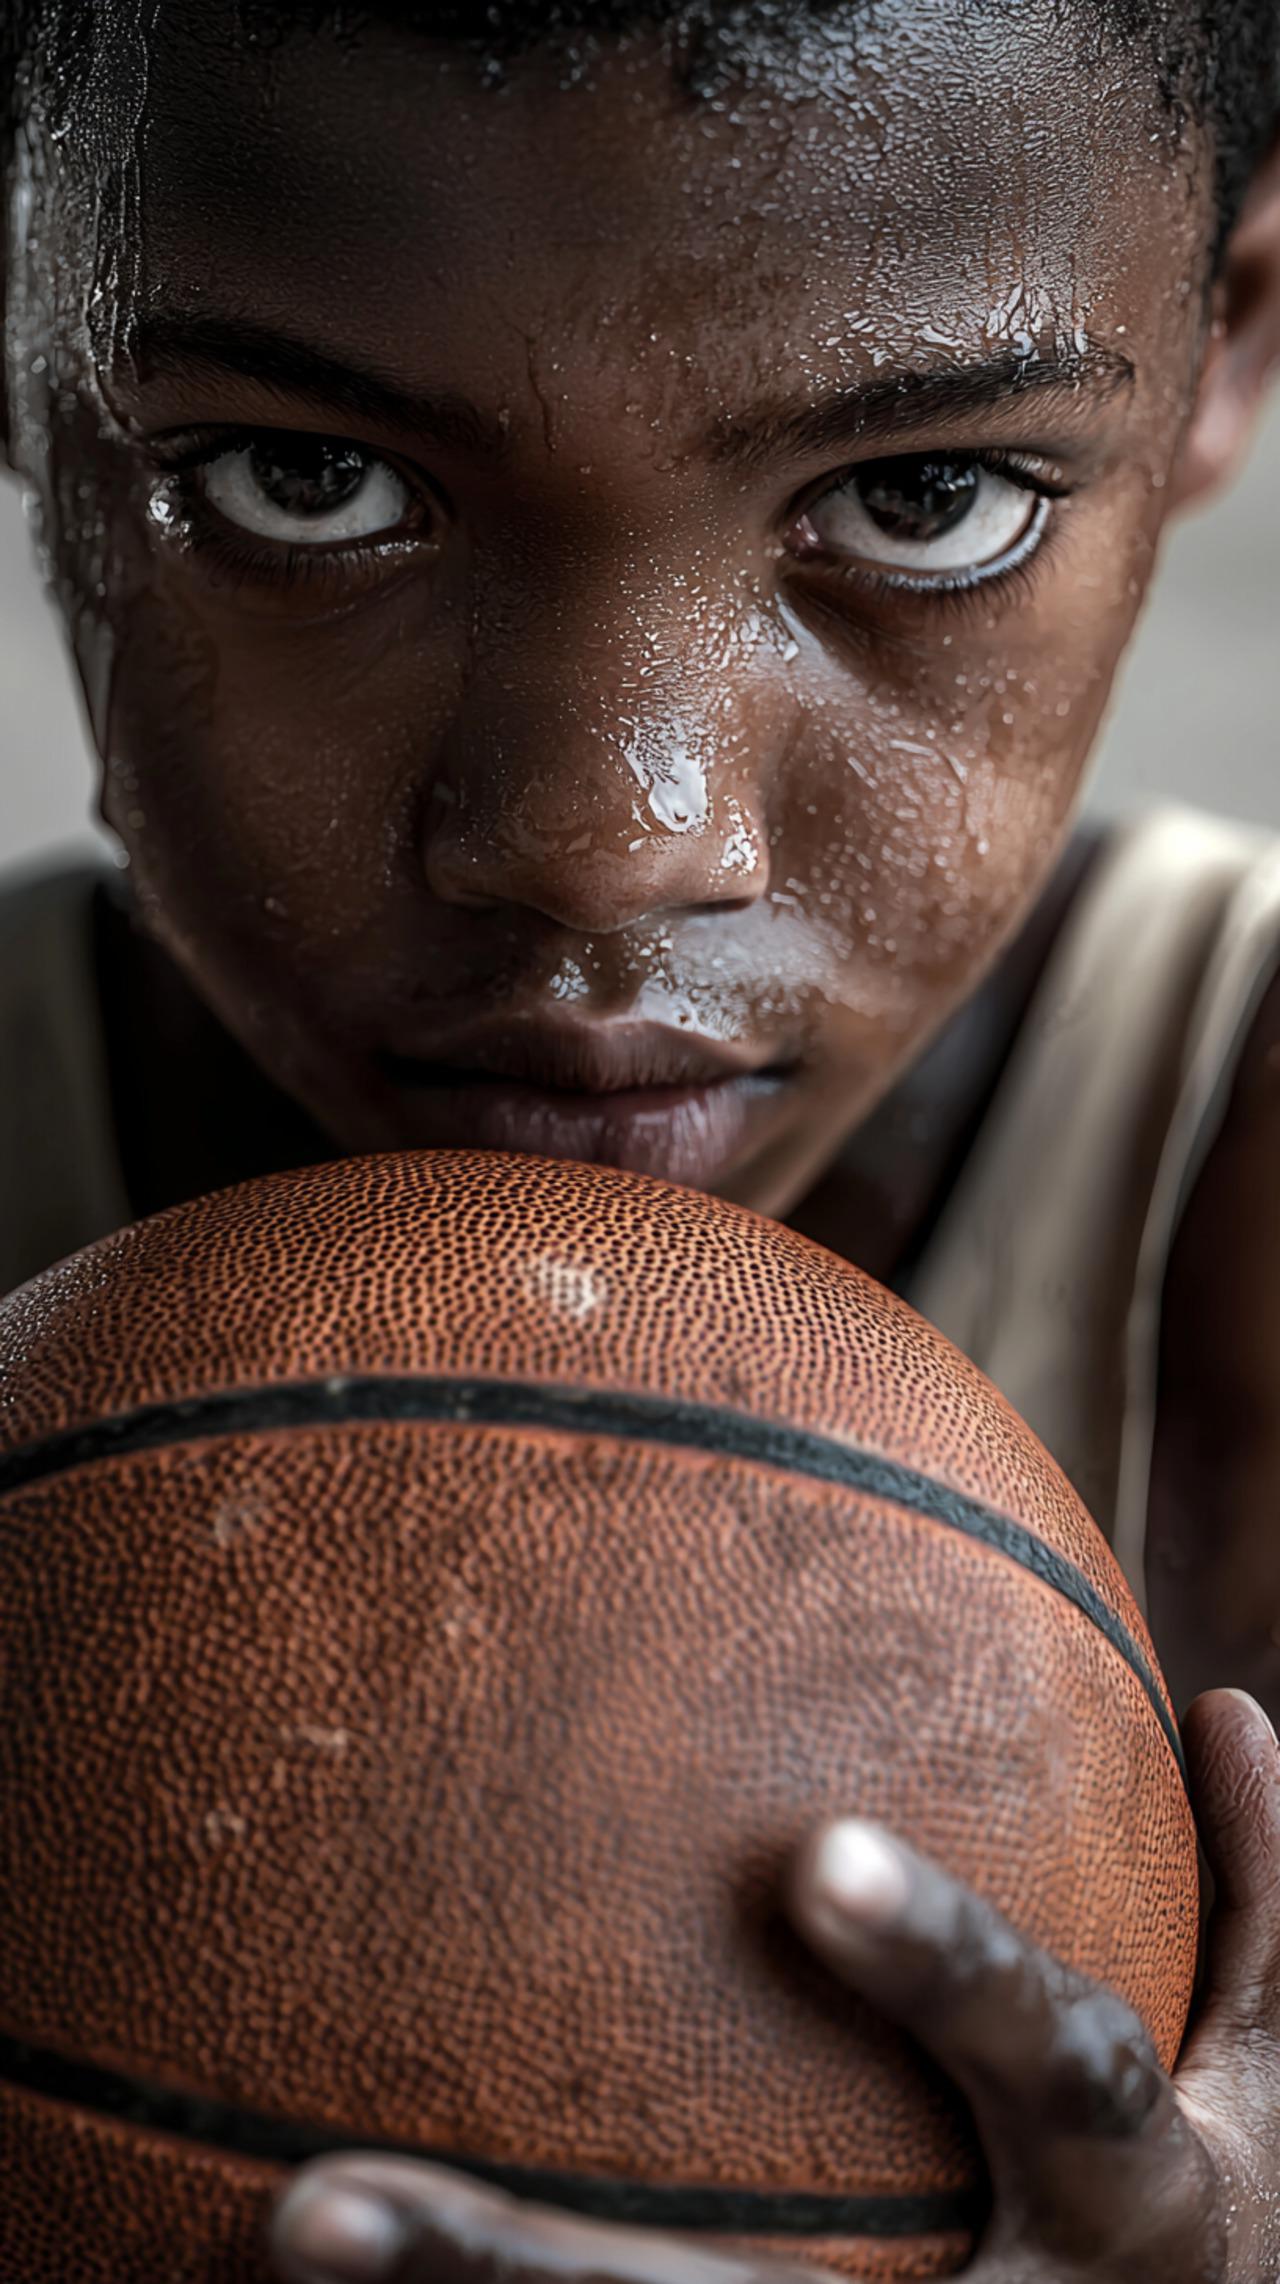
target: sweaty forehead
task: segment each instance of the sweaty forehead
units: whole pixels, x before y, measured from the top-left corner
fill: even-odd
[[[549,48],[518,58],[494,85],[467,53],[376,21],[350,42],[313,30],[265,47],[245,39],[234,0],[185,0],[162,11],[149,48],[125,59],[143,91],[136,112],[116,101],[123,134],[140,128],[133,290],[139,301],[203,305],[457,385],[510,367],[523,342],[598,349],[612,332],[636,365],[800,356],[818,381],[828,354],[846,364],[852,344],[868,368],[920,354],[1112,329],[1140,277],[1188,236],[1186,165],[1159,128],[1151,65],[1141,49],[1091,58],[1077,17],[1050,0],[1014,7],[921,0],[795,18],[788,38],[742,36],[708,89],[691,93],[655,32],[576,54]]]

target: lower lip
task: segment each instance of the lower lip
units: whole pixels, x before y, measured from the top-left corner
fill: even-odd
[[[755,1140],[769,1108],[777,1099],[783,1082],[775,1075],[741,1076],[699,1086],[653,1087],[603,1095],[551,1090],[509,1081],[434,1080],[425,1067],[420,1082],[399,1066],[396,1090],[405,1111],[406,1139],[414,1146],[488,1149],[613,1166],[697,1188],[711,1188]]]

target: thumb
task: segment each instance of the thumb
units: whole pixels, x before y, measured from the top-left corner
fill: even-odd
[[[1280,1747],[1268,1716],[1252,1698],[1232,1688],[1202,1694],[1187,1711],[1182,1730],[1201,1841],[1214,1881],[1215,1896],[1207,1930],[1208,1954],[1204,2004],[1178,2077],[1181,2087],[1201,2068],[1216,2063],[1225,2046],[1263,2032],[1280,2037]]]

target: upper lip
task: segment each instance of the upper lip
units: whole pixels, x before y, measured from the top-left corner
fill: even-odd
[[[408,1066],[401,1075],[444,1085],[469,1078],[504,1080],[557,1091],[601,1095],[654,1088],[699,1087],[776,1068],[778,1056],[737,1043],[652,1022],[532,1018],[521,1021],[482,1025],[450,1035],[421,1052],[394,1047],[384,1051],[383,1063]]]

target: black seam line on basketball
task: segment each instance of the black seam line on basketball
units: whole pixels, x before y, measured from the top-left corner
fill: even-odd
[[[985,2200],[969,2191],[858,2195],[799,2191],[771,2191],[635,2181],[478,2159],[453,2151],[363,2134],[356,2123],[340,2132],[278,2118],[212,2099],[160,2086],[0,2036],[0,2083],[140,2129],[158,2132],[220,2152],[288,2166],[355,2148],[441,2164],[525,2201],[553,2205],[581,2216],[643,2227],[763,2236],[892,2238],[978,2228],[985,2217]]]
[[[401,1375],[351,1375],[222,1392],[143,1407],[59,1433],[0,1457],[0,1497],[75,1468],[186,1442],[321,1426],[413,1423],[541,1430],[693,1449],[795,1474],[889,1501],[981,1542],[1010,1558],[1077,1607],[1121,1655],[1144,1689],[1186,1782],[1186,1770],[1178,1731],[1137,1641],[1076,1566],[1006,1515],[904,1464],[819,1433],[709,1405],[635,1394],[512,1381]]]

